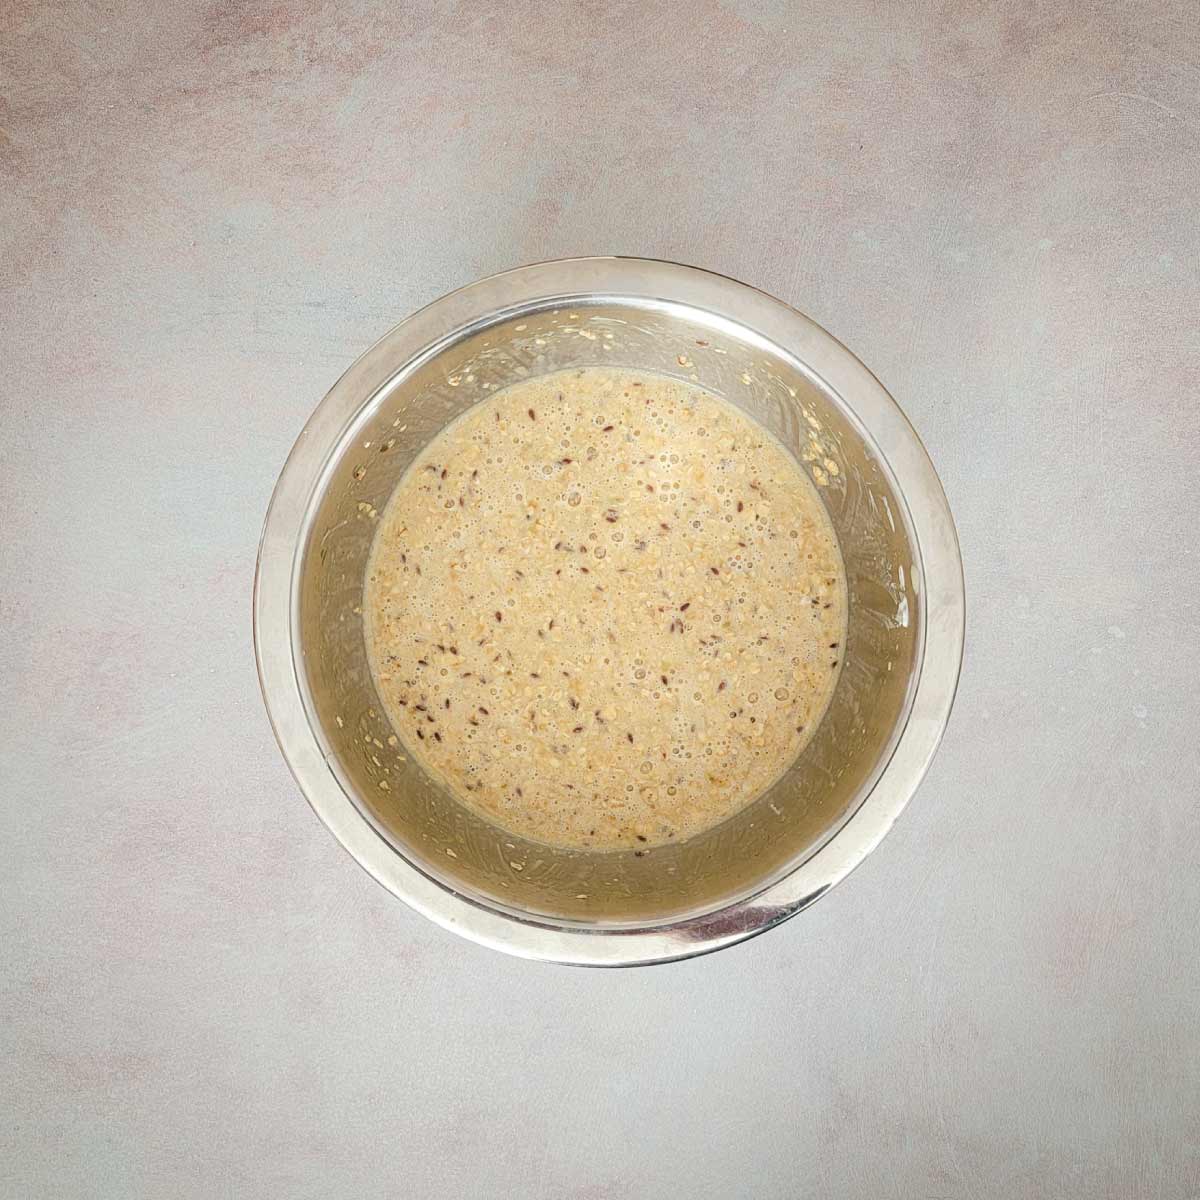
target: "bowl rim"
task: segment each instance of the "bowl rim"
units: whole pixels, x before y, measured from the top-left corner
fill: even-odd
[[[952,515],[937,473],[917,433],[885,388],[851,351],[807,316],[749,284],[696,267],[657,260],[615,257],[550,260],[496,274],[446,294],[401,321],[358,358],[336,382],[306,422],[282,468],[265,517],[254,576],[253,635],[259,681],[270,722],[285,760],[311,807],[353,858],[389,891],[437,924],[479,943],[521,957],[581,965],[623,966],[667,962],[707,953],[757,935],[805,908],[851,872],[881,842],[923,779],[948,723],[961,668],[965,633],[965,596],[960,549]],[[817,849],[762,889],[711,912],[636,929],[556,923],[552,918],[491,908],[433,878],[382,836],[343,788],[309,720],[293,653],[294,579],[314,490],[342,433],[397,373],[438,346],[509,314],[557,302],[594,303],[597,299],[677,304],[716,314],[769,342],[822,384],[869,435],[897,485],[922,564],[921,596],[925,625],[908,716],[872,786],[849,817]]]

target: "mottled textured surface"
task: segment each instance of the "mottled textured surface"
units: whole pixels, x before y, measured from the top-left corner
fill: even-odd
[[[1190,0],[1115,3],[517,4],[491,16],[485,6],[8,3],[0,7],[0,679],[3,683],[0,920],[0,1196],[454,1196],[625,1200],[636,1197],[1166,1197],[1200,1196],[1200,899],[1197,479],[1200,467],[1198,217],[1200,22]],[[967,660],[955,720],[928,780],[892,836],[850,880],[780,931],[705,960],[633,973],[589,973],[520,963],[450,938],[393,901],[338,848],[300,798],[275,748],[257,695],[248,602],[257,535],[277,469],[312,405],[357,353],[411,308],[479,275],[540,257],[615,251],[681,259],[739,276],[795,303],[852,346],[886,382],[926,438],[960,522],[970,601]]]

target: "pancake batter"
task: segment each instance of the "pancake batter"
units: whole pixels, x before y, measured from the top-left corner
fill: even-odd
[[[523,836],[559,846],[612,850],[682,840],[720,822],[760,795],[796,758],[818,725],[837,679],[845,633],[846,587],[837,541],[815,487],[784,448],[740,410],[693,385],[648,373],[586,369],[516,383],[469,410],[427,446],[400,481],[379,526],[369,565],[365,604],[369,657],[393,727],[417,761],[480,814]]]

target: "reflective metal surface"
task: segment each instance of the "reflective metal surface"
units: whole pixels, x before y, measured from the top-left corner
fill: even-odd
[[[799,911],[848,873],[881,839],[918,786],[948,719],[962,655],[964,599],[958,543],[942,489],[918,438],[885,390],[852,354],[804,316],[744,284],[685,266],[631,259],[582,259],[540,264],[493,277],[438,300],[397,327],[355,363],[319,406],[289,456],[267,515],[255,584],[255,642],[263,691],[280,746],[311,805],[356,859],[394,894],[449,929],[510,953],[574,963],[617,965],[662,961],[712,950],[752,935]],[[364,569],[377,518],[405,467],[429,439],[464,409],[512,380],[569,366],[635,366],[696,381],[739,405],[773,432],[815,478],[841,541],[851,595],[843,675],[821,728],[795,764],[767,794],[719,827],[684,843],[634,853],[562,851],[507,834],[460,805],[396,748],[366,661],[361,610]]]

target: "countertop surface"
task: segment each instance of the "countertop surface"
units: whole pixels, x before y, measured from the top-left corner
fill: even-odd
[[[0,676],[6,708],[0,726],[0,1196],[9,1197],[638,1197],[1200,1197],[1200,615],[1198,611],[1200,22],[1193,3],[701,3],[693,5],[9,4],[0,10]],[[968,591],[968,648],[956,710],[935,766],[896,828],[858,871],[807,912],[759,940],[684,964],[622,973],[518,962],[444,934],[375,885],[313,816],[278,754],[257,691],[249,603],[257,540],[275,476],[309,411],[353,358],[413,308],[478,276],[540,258],[618,252],[692,262],[754,283],[805,311],[851,347],[885,382],[926,440],[959,523]]]

